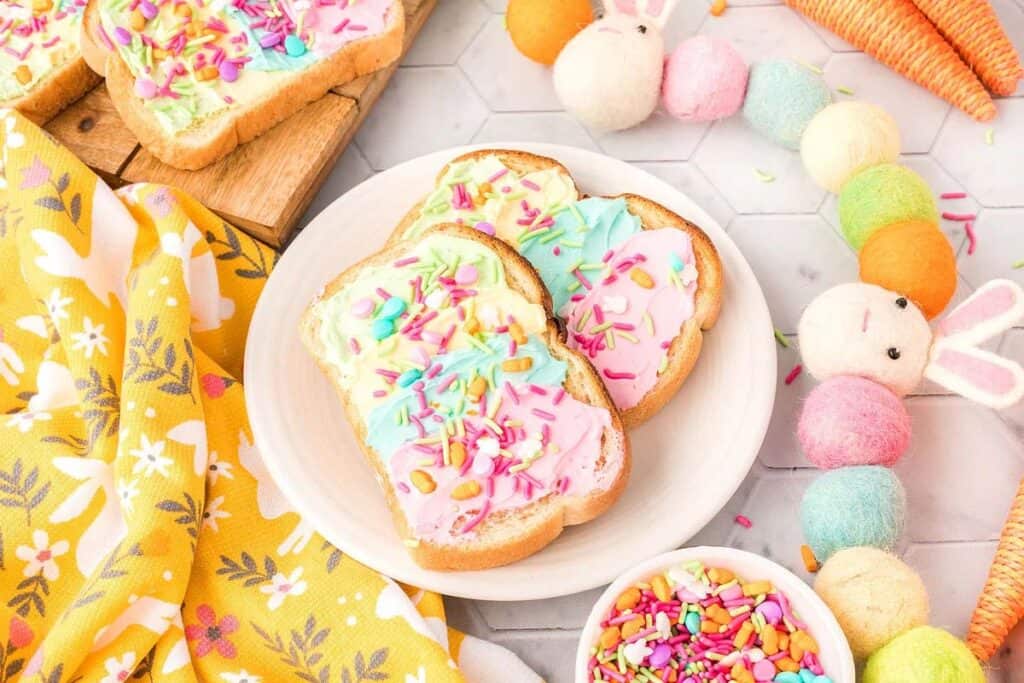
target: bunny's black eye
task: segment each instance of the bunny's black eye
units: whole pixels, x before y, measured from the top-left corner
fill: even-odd
[[[644,25],[638,25],[637,27],[638,31],[642,34],[646,34],[648,28]]]
[[[894,347],[889,347],[887,350],[888,357],[894,360],[900,359],[901,353],[898,348]]]
[[[908,300],[903,297],[899,297],[895,302],[896,306],[902,309],[906,309],[908,305]]]

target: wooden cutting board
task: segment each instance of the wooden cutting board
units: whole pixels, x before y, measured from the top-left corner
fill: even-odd
[[[397,64],[339,86],[255,140],[241,146],[223,160],[198,171],[183,171],[164,164],[143,149],[118,116],[103,83],[48,123],[45,128],[114,187],[135,182],[153,182],[178,186],[238,227],[273,246],[281,247],[290,239],[298,221],[397,68]],[[402,0],[406,13],[406,30],[403,52],[407,51],[438,0]]]

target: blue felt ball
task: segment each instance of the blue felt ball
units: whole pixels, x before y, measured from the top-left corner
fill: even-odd
[[[799,149],[802,134],[813,117],[831,102],[831,96],[828,86],[820,76],[801,64],[790,60],[774,60],[754,64],[751,68],[743,108],[743,116],[754,129],[776,142],[794,150]]]
[[[824,562],[837,551],[848,547],[870,546],[893,552],[904,528],[906,504],[906,495],[902,484],[890,468],[875,466],[858,466],[837,469],[825,473],[808,488],[802,501],[801,514],[804,535],[819,562]]]

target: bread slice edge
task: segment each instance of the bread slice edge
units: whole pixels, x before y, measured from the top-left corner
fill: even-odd
[[[534,302],[544,306],[547,322],[544,338],[553,356],[568,365],[566,392],[579,400],[609,410],[610,424],[602,438],[602,457],[608,462],[620,461],[619,469],[609,488],[583,496],[547,495],[507,514],[490,515],[479,527],[475,540],[464,544],[441,544],[420,540],[408,549],[419,566],[437,570],[467,570],[488,568],[516,561],[535,553],[555,539],[566,526],[584,523],[598,516],[611,507],[625,488],[631,465],[629,441],[620,417],[603,383],[587,360],[565,344],[564,334],[552,316],[550,295],[528,261],[505,243],[474,230],[453,224],[443,224],[431,228],[423,237],[440,232],[484,244],[498,255],[504,266],[508,286]],[[370,464],[385,495],[396,528],[403,539],[413,539],[413,533],[401,509],[384,462],[367,443],[366,429],[338,380],[337,370],[327,361],[319,337],[319,322],[314,304],[342,290],[364,267],[391,262],[408,247],[402,243],[392,245],[346,269],[329,283],[306,310],[300,322],[300,335],[322,371],[330,378],[366,460]]]

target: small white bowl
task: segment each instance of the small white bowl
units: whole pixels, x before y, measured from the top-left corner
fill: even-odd
[[[697,560],[710,567],[719,567],[729,569],[745,580],[768,580],[787,597],[793,609],[808,626],[808,631],[820,646],[819,660],[827,676],[835,683],[855,683],[855,666],[853,657],[843,632],[829,609],[806,583],[785,568],[771,561],[754,554],[730,548],[703,546],[683,549],[659,555],[632,568],[617,578],[597,600],[583,629],[577,652],[575,671],[575,683],[588,683],[590,650],[598,640],[602,631],[600,623],[609,612],[617,598],[623,591],[638,582],[644,582],[674,566]]]

